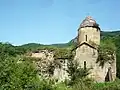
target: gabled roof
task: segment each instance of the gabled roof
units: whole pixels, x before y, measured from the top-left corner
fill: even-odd
[[[92,48],[97,50],[97,47],[94,46],[86,42],[84,42],[80,44],[72,50],[72,51],[85,44],[86,45]]]

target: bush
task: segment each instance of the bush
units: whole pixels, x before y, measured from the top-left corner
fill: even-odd
[[[120,80],[119,79],[113,82],[98,83],[94,84],[94,89],[97,90],[120,90]]]
[[[22,63],[17,63],[18,59],[14,57],[6,56],[0,56],[0,90],[24,90],[22,89],[29,90],[27,89],[31,90],[35,89],[37,90],[39,87],[39,78],[38,78],[36,73],[37,73],[32,63],[26,61]]]
[[[69,75],[70,79],[69,85],[73,85],[77,83],[78,83],[78,81],[84,78],[86,78],[86,77],[89,73],[89,71],[88,73],[89,69],[84,69],[79,66],[77,62],[75,63],[74,64],[72,60],[70,60],[68,64],[68,70],[67,71]]]

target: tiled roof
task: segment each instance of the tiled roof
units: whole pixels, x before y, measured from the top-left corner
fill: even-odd
[[[95,23],[97,22],[90,16],[87,16],[82,22],[80,25],[80,28],[89,27],[94,27],[99,28],[99,24]]]

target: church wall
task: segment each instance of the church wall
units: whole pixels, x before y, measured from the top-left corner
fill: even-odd
[[[83,45],[77,48],[76,50],[76,54],[74,60],[75,61],[77,61],[81,67],[82,68],[84,68],[85,67],[84,64],[85,66],[84,62],[86,62],[86,67],[86,68],[90,68],[90,75],[89,73],[88,77],[92,78],[97,82],[105,82],[105,80],[108,70],[109,67],[111,67],[112,75],[112,80],[115,80],[116,76],[116,60],[112,60],[114,61],[110,64],[109,62],[106,62],[103,68],[99,65],[99,61],[97,64],[96,62],[98,55],[98,54],[97,50],[90,47],[85,44],[83,44]]]
[[[78,36],[78,40],[79,44],[83,42],[87,42],[91,41],[99,45],[100,43],[100,30],[96,29],[98,28],[88,27],[84,27],[86,28],[82,28],[77,32],[79,33]]]
[[[96,63],[96,62],[98,55],[97,50],[94,49],[84,44],[84,45],[81,46],[77,48],[76,53],[75,59],[74,60],[78,62],[82,69],[83,67],[84,69],[84,62],[86,62],[86,68],[90,68],[90,73],[88,77],[95,79],[95,81],[100,82],[104,82],[104,75],[105,77],[104,72],[101,68],[100,66],[99,68],[99,64]]]

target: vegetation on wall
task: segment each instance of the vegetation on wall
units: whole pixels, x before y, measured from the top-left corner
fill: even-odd
[[[109,38],[105,38],[102,40],[98,49],[98,53],[97,64],[99,61],[99,65],[103,68],[106,62],[110,62],[108,63],[112,62],[111,63],[115,60],[116,56],[116,47],[114,43],[114,42],[111,37],[107,37]]]
[[[116,65],[117,65],[116,67],[117,67],[117,77],[120,78],[120,68],[119,65],[120,65],[120,31],[115,31],[115,32],[103,32],[101,33],[101,41],[108,40],[112,41],[112,43],[110,44],[110,43],[106,43],[106,46],[110,47],[114,49],[111,49],[111,50],[115,50],[116,53]],[[113,44],[115,44],[113,45]],[[116,45],[114,46],[114,45]]]

